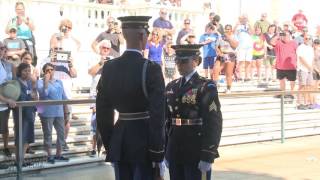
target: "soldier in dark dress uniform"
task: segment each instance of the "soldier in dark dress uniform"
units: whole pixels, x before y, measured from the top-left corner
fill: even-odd
[[[117,180],[150,180],[154,178],[154,166],[160,167],[160,172],[164,172],[164,165],[163,161],[164,153],[164,144],[165,134],[164,130],[165,118],[165,96],[164,94],[165,86],[160,65],[143,58],[141,50],[145,47],[148,35],[148,20],[152,17],[146,16],[128,16],[118,18],[122,23],[122,31],[127,43],[127,49],[121,56],[115,59],[107,61],[104,65],[101,77],[97,87],[96,113],[97,123],[97,129],[100,131],[102,140],[107,153],[106,160],[114,164],[115,172],[115,176]],[[114,119],[114,110],[119,111],[119,118],[115,123]]]
[[[220,141],[222,129],[222,117],[216,84],[212,81],[200,76],[196,71],[196,67],[201,63],[201,59],[199,49],[202,45],[177,45],[172,47],[176,50],[176,62],[178,70],[182,77],[171,82],[166,86],[167,108],[167,120],[166,124],[167,129],[166,133],[167,137],[166,156],[165,154],[166,163],[169,168],[170,180],[209,180],[211,173],[211,166],[215,158],[220,157],[217,150]]]

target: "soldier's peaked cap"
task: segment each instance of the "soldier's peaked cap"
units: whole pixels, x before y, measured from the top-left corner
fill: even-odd
[[[149,29],[148,22],[151,17],[152,16],[124,16],[122,17],[118,17],[117,19],[121,21],[123,30],[124,29]]]
[[[189,45],[176,45],[170,46],[175,50],[176,56],[176,58],[181,59],[189,59],[191,57],[195,56],[199,56],[200,54],[199,48],[203,46],[202,44],[191,44]]]

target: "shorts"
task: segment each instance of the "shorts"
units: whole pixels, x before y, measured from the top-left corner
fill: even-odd
[[[213,69],[214,64],[215,60],[215,57],[205,57],[203,63],[203,69],[209,69],[207,68]]]
[[[267,55],[266,60],[265,58],[263,62],[265,66],[273,66],[275,62],[275,56],[273,56]]]
[[[264,57],[264,55],[260,55],[256,56],[258,55],[253,55],[252,58],[252,60],[257,60],[265,58]]]
[[[313,80],[320,80],[320,74],[317,72],[313,72]]]
[[[296,80],[297,72],[296,70],[281,70],[277,69],[277,79],[281,80],[285,78],[286,78],[290,81],[294,81]]]
[[[298,73],[298,77],[299,85],[308,86],[312,86],[313,84],[313,76],[311,72],[306,72],[299,70]]]
[[[96,118],[92,118],[91,121],[91,127],[90,132],[91,130],[92,135],[96,135],[97,127],[97,125]]]
[[[223,54],[223,56],[218,56],[216,59],[216,60],[222,62],[220,63],[235,62],[236,60],[236,54],[234,53],[227,53]]]
[[[251,61],[252,59],[252,48],[247,48],[245,49],[238,49],[237,56],[238,61]]]
[[[0,111],[0,134],[8,133],[9,131],[8,126],[8,122],[10,113],[10,109],[5,109],[7,110]]]

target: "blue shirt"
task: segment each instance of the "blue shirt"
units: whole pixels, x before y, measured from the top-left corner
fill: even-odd
[[[39,94],[40,100],[65,100],[67,99],[64,91],[62,81],[60,80],[53,80],[48,83],[48,88],[46,89],[44,89],[44,82],[42,78],[40,81],[39,79],[37,83],[37,87]],[[64,117],[63,105],[43,105],[41,110],[39,113],[41,117]]]
[[[216,44],[218,40],[219,36],[219,35],[215,33],[213,34],[204,34],[200,36],[200,38],[199,42],[201,43],[207,40],[207,39],[211,39],[214,40],[210,43],[204,45],[203,48],[203,56],[204,58],[209,57],[216,57],[216,49],[215,51]]]
[[[148,55],[148,59],[152,60],[150,61],[155,61],[157,63],[161,65],[161,59],[163,47],[163,43],[159,43],[157,47],[152,44],[149,41],[146,45],[146,49],[150,50],[149,51]]]

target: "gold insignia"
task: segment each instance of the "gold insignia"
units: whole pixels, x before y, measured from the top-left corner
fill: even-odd
[[[210,106],[209,104],[209,112],[213,110],[216,111],[217,111],[217,107],[214,101],[213,100]]]
[[[173,111],[172,106],[170,104],[168,107],[170,112],[172,113]]]

